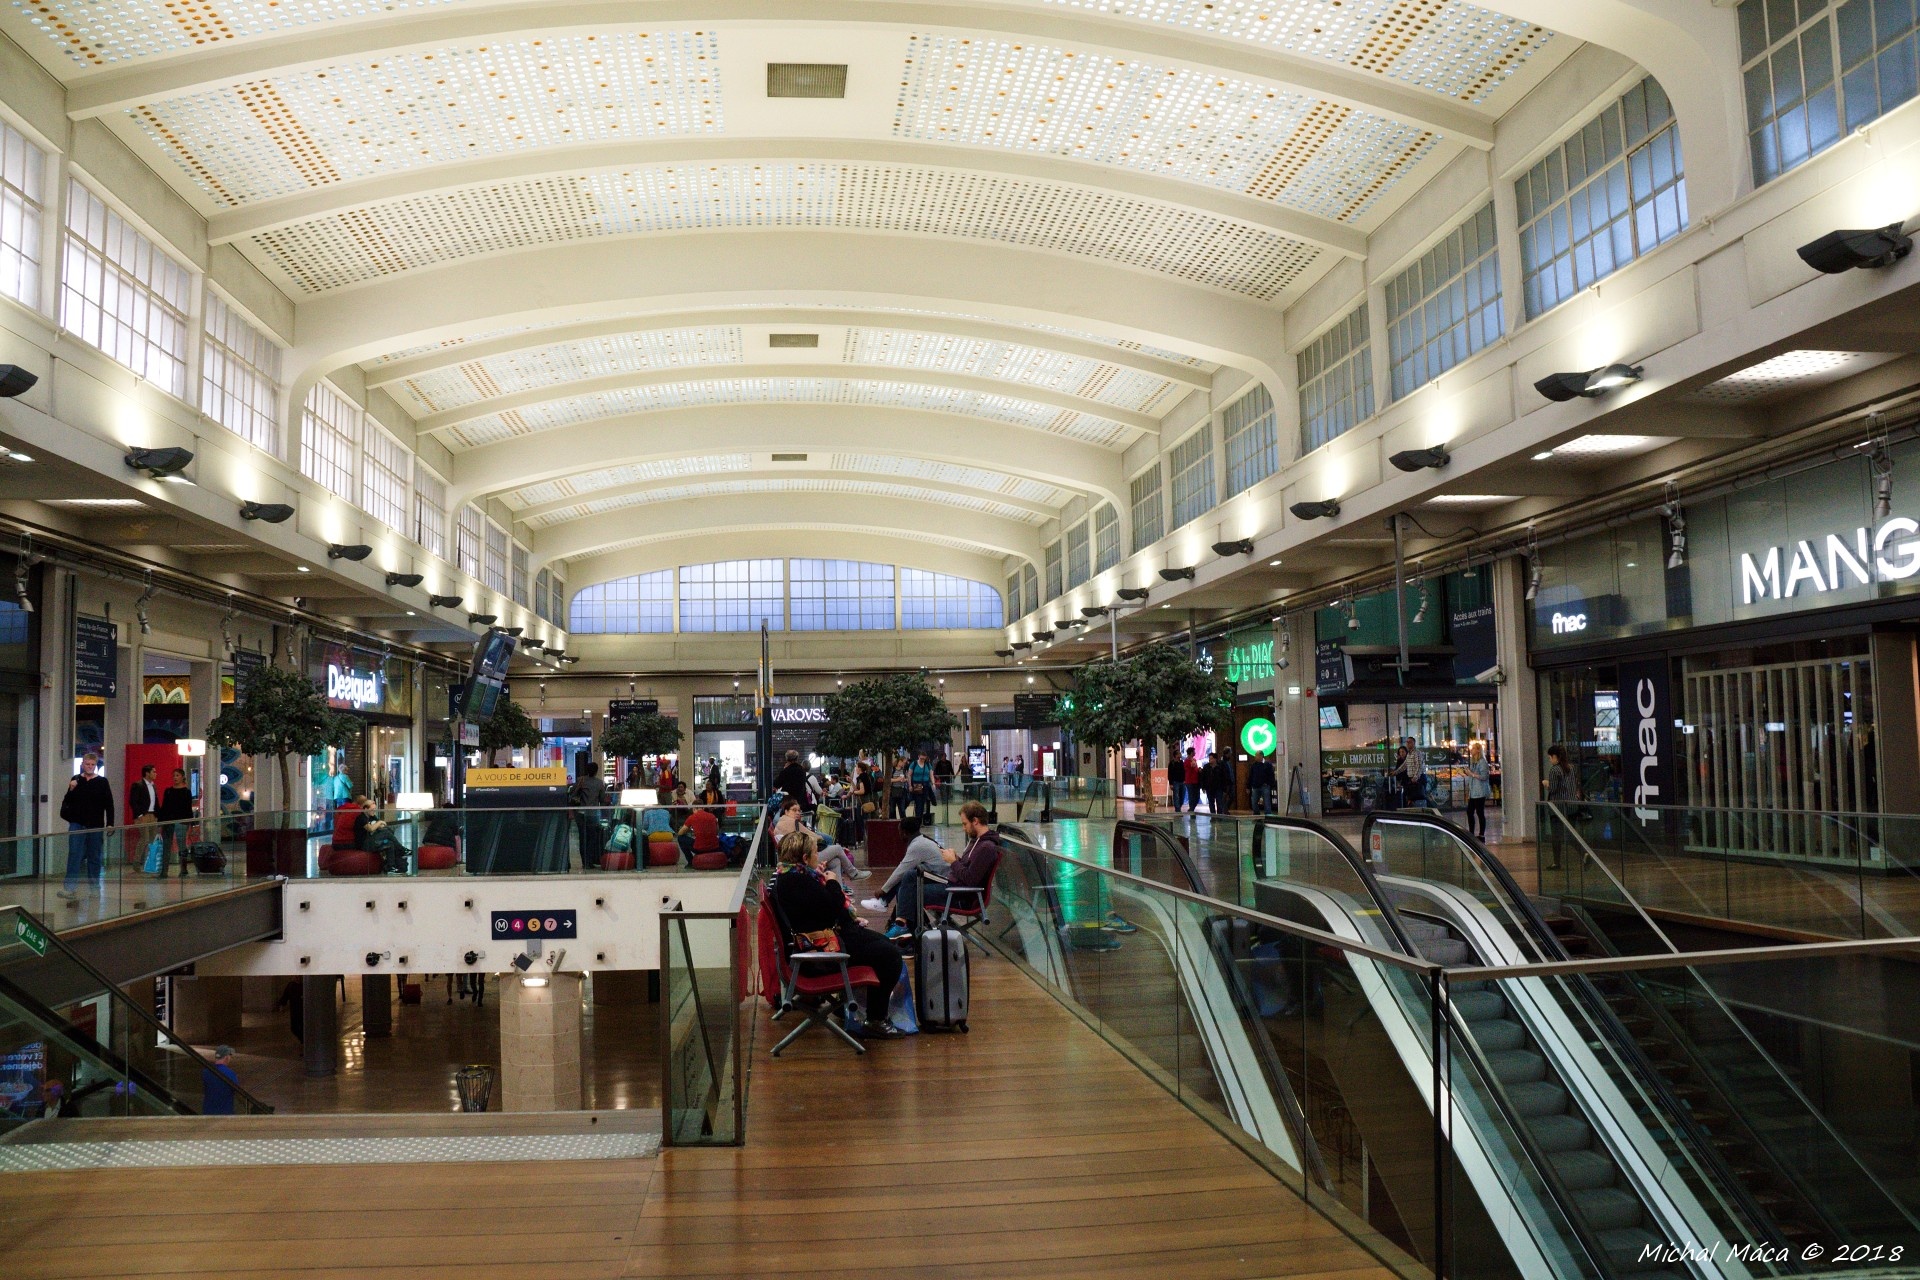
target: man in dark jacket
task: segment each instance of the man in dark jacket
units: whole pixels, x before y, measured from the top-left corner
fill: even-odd
[[[586,869],[596,869],[600,866],[606,843],[606,822],[611,812],[612,796],[601,774],[598,762],[589,760],[570,790],[569,799],[577,811],[574,816],[578,834],[582,864]]]
[[[814,805],[807,783],[807,771],[801,762],[797,751],[790,750],[785,753],[783,765],[774,779],[774,790],[785,794],[800,803],[803,809],[811,812]]]
[[[899,916],[917,928],[923,908],[937,908],[946,902],[948,888],[985,888],[991,884],[1003,851],[992,826],[990,815],[984,806],[975,801],[968,801],[960,808],[960,821],[967,843],[963,852],[941,849],[941,856],[948,863],[944,880],[921,872],[911,876],[899,886]],[[977,900],[975,895],[967,894],[959,905],[968,908]],[[890,936],[908,931],[897,926]]]
[[[1270,814],[1276,811],[1277,772],[1271,755],[1260,755],[1255,757],[1249,767],[1248,782],[1252,806],[1256,814]]]
[[[99,758],[90,753],[83,757],[80,774],[71,779],[60,808],[60,817],[69,824],[69,844],[64,886],[60,893],[62,898],[75,899],[83,867],[90,882],[103,888],[104,870],[103,831],[110,824],[113,811],[113,799],[110,783],[98,773]]]

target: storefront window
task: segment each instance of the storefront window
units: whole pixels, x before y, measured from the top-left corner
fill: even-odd
[[[1382,703],[1355,700],[1325,700],[1320,703],[1323,812],[1356,813],[1399,806],[1406,798],[1393,771],[1401,741],[1413,737],[1427,765],[1426,804],[1443,812],[1465,808],[1466,776],[1463,767],[1470,742],[1483,742],[1495,770],[1497,803],[1500,760],[1492,701],[1453,701]]]

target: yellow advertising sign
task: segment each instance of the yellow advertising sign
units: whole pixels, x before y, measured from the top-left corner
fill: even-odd
[[[471,788],[514,788],[568,786],[568,780],[565,766],[557,764],[535,768],[469,768],[466,773],[466,785]]]

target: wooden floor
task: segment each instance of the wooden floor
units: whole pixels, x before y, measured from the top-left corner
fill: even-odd
[[[0,1177],[0,1272],[11,1280],[202,1273],[233,1280],[272,1276],[610,1277],[763,1276],[1054,1278],[1152,1276],[1190,1280],[1276,1276],[1387,1280],[1388,1271],[1199,1120],[1001,958],[975,962],[973,1033],[880,1044],[860,1058],[816,1030],[776,1062],[765,1056],[773,1028],[759,1011],[745,1148],[667,1151],[655,1160],[504,1166],[454,1165],[20,1174]]]

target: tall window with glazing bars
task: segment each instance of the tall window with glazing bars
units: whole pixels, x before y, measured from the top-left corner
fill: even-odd
[[[1091,575],[1090,532],[1089,521],[1082,519],[1069,528],[1065,536],[1067,571],[1066,585],[1070,589],[1086,582]]]
[[[1515,182],[1526,316],[1534,318],[1683,231],[1687,223],[1687,200],[1677,124],[1670,102],[1650,76],[1602,111]]]
[[[1841,5],[1814,0],[1745,0],[1737,11],[1751,163],[1756,186],[1780,175],[1920,92],[1920,40],[1912,0],[1849,0]]]
[[[1374,410],[1368,307],[1364,302],[1300,352],[1296,360],[1299,389],[1301,448],[1303,454],[1323,446],[1371,416]]]
[[[1111,503],[1103,503],[1095,511],[1092,519],[1095,545],[1095,572],[1103,572],[1117,565],[1120,555],[1120,544],[1117,511]]]
[[[1195,431],[1174,448],[1170,456],[1172,525],[1176,529],[1198,518],[1215,505],[1215,491],[1213,433],[1209,423]]]
[[[1264,385],[1256,385],[1250,392],[1231,403],[1223,413],[1224,443],[1226,458],[1226,497],[1231,498],[1273,473],[1278,467],[1277,436],[1277,417],[1273,400]]]
[[[0,294],[36,311],[41,309],[41,267],[46,155],[21,133],[0,120]]]
[[[1160,462],[1156,462],[1153,466],[1132,479],[1130,486],[1130,503],[1132,523],[1131,551],[1137,552],[1157,542],[1165,533],[1162,499],[1162,471]]]
[[[188,268],[136,229],[77,179],[69,180],[60,322],[62,327],[154,385],[180,399],[187,399],[188,316],[191,280]]]
[[[278,409],[282,360],[280,347],[209,289],[205,295],[204,345],[202,351],[202,412],[237,436],[265,452],[278,457],[282,449]]]
[[[1397,401],[1502,336],[1503,324],[1494,212],[1490,202],[1385,285],[1391,395]]]
[[[1064,591],[1062,544],[1061,540],[1057,539],[1045,545],[1043,557],[1045,567],[1046,591],[1042,601],[1050,601],[1061,595]]]

